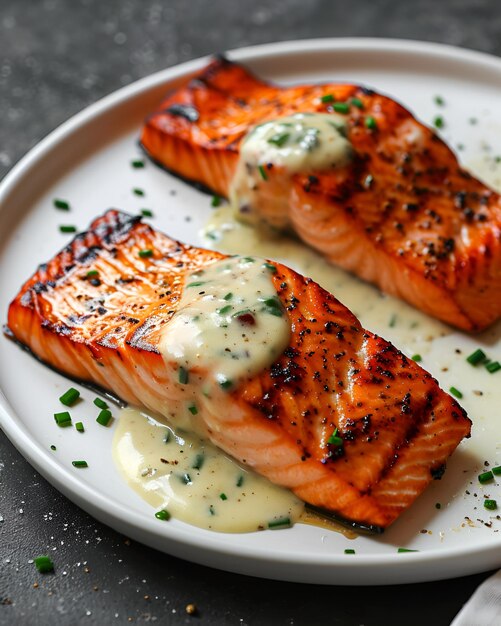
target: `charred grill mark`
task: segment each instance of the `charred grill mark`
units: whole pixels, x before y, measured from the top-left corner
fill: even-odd
[[[166,111],[168,114],[181,117],[192,123],[197,122],[199,118],[199,113],[197,109],[192,105],[178,103],[180,104],[174,104],[167,108]]]

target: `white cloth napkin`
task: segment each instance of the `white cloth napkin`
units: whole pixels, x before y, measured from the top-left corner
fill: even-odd
[[[451,626],[501,626],[501,570],[483,582],[477,589],[452,622]]]

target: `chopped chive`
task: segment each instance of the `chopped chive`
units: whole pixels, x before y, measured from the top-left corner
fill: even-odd
[[[221,493],[219,497],[220,497],[220,499],[224,501],[228,499],[225,493]]]
[[[72,465],[77,468],[87,468],[88,466],[88,465],[87,461],[83,460],[74,460],[76,461],[72,461]]]
[[[286,144],[290,137],[290,133],[280,133],[271,137],[267,142],[271,144],[278,146],[276,147],[281,147]]]
[[[57,450],[56,446],[52,444],[50,447],[50,448],[52,451],[56,451]]]
[[[183,483],[187,485],[188,484],[192,483],[192,481],[191,476],[187,473],[186,473],[182,475],[181,479]]]
[[[397,320],[397,315],[395,314],[393,314],[390,319],[389,323],[389,327],[395,327]]]
[[[188,384],[189,378],[189,371],[182,366],[179,366],[178,373],[178,379],[180,384]]]
[[[155,517],[160,520],[163,521],[168,521],[171,517],[170,513],[165,509],[163,509],[155,513]]]
[[[468,362],[472,365],[476,365],[485,360],[486,358],[486,354],[479,348],[478,348],[471,354],[466,358],[467,362]]]
[[[337,446],[341,446],[344,444],[344,440],[338,434],[338,428],[336,427],[331,435],[327,441],[327,443],[333,445]]]
[[[153,213],[150,209],[144,208],[142,209],[141,210],[141,215],[144,217],[153,217]]]
[[[485,499],[484,502],[484,508],[488,509],[489,510],[493,510],[497,509],[497,501],[493,499]]]
[[[202,468],[205,459],[203,454],[197,454],[194,461],[192,465],[192,469],[200,470]]]
[[[224,305],[226,306],[217,309],[216,312],[221,315],[225,315],[225,314],[230,312],[233,308],[233,306],[231,305]]]
[[[112,418],[112,414],[110,410],[108,409],[102,409],[96,419],[96,422],[103,426],[107,426]]]
[[[186,285],[187,288],[195,287],[200,286],[206,283],[204,282],[206,281],[194,281],[196,282],[192,282]]]
[[[422,356],[419,354],[415,354],[410,358],[414,361],[417,362],[421,362],[422,360]]]
[[[141,258],[148,258],[153,256],[153,250],[151,249],[142,249],[138,251],[138,256]]]
[[[355,550],[353,549],[345,549],[344,552],[344,554],[356,554]]]
[[[53,202],[54,207],[61,210],[66,210],[66,211],[70,210],[70,205],[67,201],[60,199],[54,199]]]
[[[131,163],[132,167],[137,169],[146,167],[145,166],[145,164],[143,160],[138,160],[140,159],[131,161]]]
[[[419,552],[419,550],[403,548],[401,547],[399,548],[398,548],[397,552],[400,553],[415,552]]]
[[[69,388],[59,399],[60,402],[66,406],[72,406],[77,400],[80,396],[80,392],[74,388]]]
[[[363,109],[364,107],[362,100],[356,97],[352,97],[354,98],[351,98],[351,104],[356,107],[360,109]]]
[[[171,434],[170,430],[166,429],[164,434],[163,441],[164,443],[168,443],[169,442],[171,438]]]
[[[440,505],[442,504],[438,502],[435,504],[435,508],[438,510],[440,510],[442,505]]]
[[[78,432],[82,433],[85,431],[84,426],[82,422],[78,422],[75,424],[75,428]]]
[[[222,389],[226,390],[230,389],[233,385],[233,381],[224,377],[221,377],[220,381],[219,379],[219,384]]]
[[[478,480],[481,484],[485,484],[489,482],[494,479],[494,475],[492,471],[490,470],[489,470],[478,475]]]
[[[267,269],[272,273],[276,273],[277,271],[277,270],[276,266],[270,263],[266,262],[264,264],[263,262],[263,267]]]
[[[48,573],[54,571],[54,566],[52,561],[49,556],[44,555],[37,557],[33,560],[35,566],[40,573]]]
[[[236,485],[237,487],[241,487],[243,484],[244,480],[244,476],[242,475],[240,475],[237,480]]]
[[[189,406],[188,409],[192,415],[196,415],[198,413],[198,409],[197,409],[196,405],[192,404],[194,405]]]
[[[274,520],[268,523],[268,528],[270,529],[274,529],[290,527],[291,525],[291,521],[289,517],[285,517]]]
[[[229,292],[222,298],[226,301],[228,301],[232,299],[233,297],[233,293],[231,292]]]
[[[138,188],[133,188],[133,193],[138,196],[144,196],[145,194],[145,193],[142,189]]]
[[[433,121],[433,123],[436,128],[441,129],[443,128],[445,124],[444,120],[442,116],[436,116]]]
[[[335,99],[333,95],[331,94],[327,94],[323,96],[320,99],[322,103],[329,103],[334,102]]]
[[[58,426],[62,427],[66,427],[71,426],[72,422],[70,413],[68,412],[59,412],[61,413],[56,413],[54,414],[54,418]]]
[[[336,102],[332,105],[334,110],[335,111],[339,113],[345,114],[349,113],[349,104],[344,102]]]
[[[105,401],[98,397],[96,397],[93,401],[94,405],[95,405],[99,408],[103,409],[107,409],[108,408],[108,404]]]
[[[489,373],[494,373],[500,370],[501,369],[501,365],[498,361],[494,361],[489,363],[486,365],[486,368]]]
[[[367,116],[365,119],[365,126],[370,130],[377,130],[378,126],[376,120],[373,116]]]
[[[60,225],[59,227],[59,231],[62,233],[73,233],[77,231],[77,230],[76,226],[72,225]]]
[[[99,274],[98,270],[88,270],[85,276],[87,278],[93,278],[99,276]]]
[[[434,101],[437,106],[444,106],[445,102],[444,98],[442,96],[438,95],[437,94],[434,98]]]
[[[258,168],[260,174],[262,179],[265,181],[269,180],[268,179],[268,176],[266,171],[263,165],[259,165]]]
[[[216,207],[220,206],[221,202],[221,197],[217,195],[215,195],[212,197],[211,204],[212,207]]]
[[[501,466],[497,466],[492,468],[492,473],[497,476],[497,475],[501,475]]]
[[[211,516],[214,516],[215,515],[215,511],[213,505],[210,505],[209,508],[209,512]]]
[[[267,298],[263,301],[264,305],[264,311],[278,317],[283,315],[283,311],[281,303],[277,296],[270,297],[272,298]]]
[[[249,263],[254,263],[255,261],[256,260],[252,257],[248,256],[246,257],[242,257],[240,260],[240,262]]]
[[[463,398],[463,395],[461,391],[454,387],[450,387],[449,390],[450,394],[459,399]]]

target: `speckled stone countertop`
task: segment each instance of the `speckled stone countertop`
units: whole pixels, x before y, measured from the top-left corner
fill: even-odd
[[[1,0],[0,13],[0,178],[47,133],[89,104],[120,87],[157,70],[209,53],[258,43],[301,38],[355,36],[399,37],[448,43],[501,54],[501,17],[498,0],[417,0],[411,3],[398,0],[283,0],[276,2],[257,0],[183,0]],[[93,520],[55,490],[38,475],[0,432],[0,624],[96,624],[100,625],[156,622],[160,624],[260,625],[397,625],[448,624],[487,573],[449,581],[394,587],[321,587],[261,580],[218,571],[184,562],[137,544]],[[57,562],[57,572],[50,576],[38,575],[30,559],[47,550]],[[185,611],[191,602],[198,608],[195,617]]]

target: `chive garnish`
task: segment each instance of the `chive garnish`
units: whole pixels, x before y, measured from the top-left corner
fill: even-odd
[[[339,436],[338,432],[338,428],[336,427],[331,435],[327,441],[327,443],[332,445],[339,446],[343,446],[344,442],[341,436]]]
[[[221,202],[221,197],[217,195],[215,195],[212,197],[211,204],[212,207],[216,207],[220,206]]]
[[[222,389],[227,390],[231,388],[234,382],[230,379],[228,379],[223,376],[221,376],[219,380],[219,384]]]
[[[269,180],[268,179],[268,176],[266,171],[263,165],[259,165],[258,168],[260,174],[262,179],[265,181]]]
[[[443,128],[445,124],[444,120],[442,116],[436,116],[433,121],[434,126],[439,129]]]
[[[233,306],[231,305],[224,305],[226,306],[217,309],[216,312],[221,315],[224,315],[230,312],[233,308]]]
[[[275,316],[280,317],[283,315],[283,311],[281,303],[277,296],[270,297],[272,298],[267,298],[263,301],[264,305],[264,311]]]
[[[78,432],[82,433],[85,431],[84,426],[82,422],[78,422],[75,424],[75,428]]]
[[[153,213],[150,209],[144,208],[142,209],[141,210],[141,215],[144,217],[153,217]]]
[[[459,399],[463,398],[463,395],[461,391],[460,391],[456,388],[452,386],[452,387],[449,388],[449,392],[455,397]]]
[[[493,471],[489,470],[478,475],[478,480],[481,484],[485,484],[489,482],[494,479]]]
[[[186,473],[182,475],[181,479],[183,483],[187,485],[188,484],[192,483],[192,481],[191,476],[187,473]]]
[[[151,249],[142,249],[138,251],[138,256],[141,258],[148,258],[153,256],[153,250]]]
[[[196,282],[192,282],[186,285],[187,288],[195,287],[200,286],[206,283],[204,282],[206,281],[194,281]]]
[[[353,97],[351,100],[351,104],[356,107],[360,109],[363,109],[364,107],[362,100],[356,97]]]
[[[252,257],[248,256],[246,257],[242,257],[240,260],[240,262],[247,263],[254,263],[255,261],[256,260]]]
[[[241,487],[243,484],[244,480],[244,476],[242,475],[240,475],[237,480],[236,485],[237,487]]]
[[[204,463],[204,455],[202,454],[197,454],[194,461],[192,465],[192,469],[200,470],[202,467]]]
[[[329,103],[334,102],[335,99],[333,95],[331,94],[327,94],[323,96],[320,99],[322,103]]]
[[[497,475],[501,475],[501,466],[497,466],[492,468],[492,473],[497,476]]]
[[[270,529],[274,529],[290,527],[291,525],[291,521],[289,517],[285,517],[274,520],[268,523],[268,528]]]
[[[389,327],[395,327],[397,319],[397,315],[395,314],[393,314],[390,319],[389,323]]]
[[[54,199],[53,202],[54,207],[61,210],[70,210],[70,205],[67,201],[60,199]]]
[[[485,360],[486,358],[486,354],[479,348],[478,348],[471,354],[466,358],[467,362],[468,362],[472,365],[476,365]]]
[[[133,188],[133,193],[138,196],[144,196],[145,194],[145,193],[142,189],[138,188]]]
[[[110,410],[108,409],[102,409],[96,419],[96,422],[103,426],[107,426],[112,418],[112,414]]]
[[[220,497],[220,499],[224,501],[228,499],[225,493],[221,493],[219,497]]]
[[[50,447],[50,448],[52,451],[56,451],[57,450],[56,446],[52,444]]]
[[[215,511],[213,505],[210,505],[209,508],[209,512],[211,516],[214,516],[215,515]]]
[[[275,145],[278,147],[282,147],[288,141],[290,137],[290,133],[280,133],[273,136],[269,139],[268,138],[268,143]]]
[[[137,159],[139,160],[135,160],[131,161],[131,163],[132,167],[137,169],[146,167],[144,161]]]
[[[417,362],[421,362],[422,360],[422,356],[419,354],[415,354],[410,358],[414,361]]]
[[[77,230],[76,226],[72,225],[60,225],[59,228],[60,232],[63,233],[73,233],[77,231]]]
[[[277,270],[276,266],[270,263],[266,262],[264,264],[263,262],[263,267],[267,269],[272,273],[276,273],[277,271]]]
[[[226,301],[232,300],[233,294],[232,292],[229,292],[222,298]]]
[[[376,120],[373,116],[367,116],[365,119],[365,126],[370,130],[375,130],[378,128]]]
[[[497,509],[497,501],[493,499],[485,499],[484,502],[484,508],[488,509],[489,510],[493,510]]]
[[[192,415],[196,415],[198,413],[198,409],[197,409],[196,405],[192,404],[194,405],[189,406],[188,409]]]
[[[155,517],[158,519],[162,521],[166,521],[170,520],[171,516],[169,512],[167,510],[163,509],[155,513]]]
[[[444,106],[445,102],[445,100],[439,95],[438,95],[434,97],[434,101],[437,106]]]
[[[486,365],[486,368],[489,373],[494,373],[500,370],[501,369],[501,365],[498,361],[494,361],[489,363]]]
[[[54,566],[52,561],[49,556],[44,555],[42,556],[36,557],[33,561],[39,573],[46,573],[54,571]]]
[[[94,405],[101,409],[106,409],[108,408],[108,404],[105,401],[98,397],[96,397],[93,401]]]
[[[66,406],[72,406],[80,396],[80,392],[74,388],[69,388],[59,399],[60,402]]]
[[[419,550],[403,548],[401,547],[399,548],[398,548],[397,552],[400,553],[414,552],[418,552]]]
[[[70,413],[68,412],[59,412],[61,413],[56,413],[54,414],[54,418],[58,426],[62,427],[66,427],[71,426],[72,422]]]
[[[339,113],[346,114],[349,112],[349,104],[344,102],[336,102],[332,105],[334,110],[335,111]]]
[[[84,460],[74,460],[76,461],[72,461],[72,465],[77,468],[86,468],[88,467],[88,463]]]
[[[353,549],[345,549],[344,552],[344,554],[356,554],[355,550]]]
[[[87,278],[94,278],[99,276],[99,274],[98,270],[88,270],[85,276]]]
[[[189,376],[189,372],[183,366],[179,366],[178,373],[178,379],[180,384],[188,384]]]

